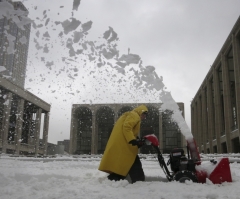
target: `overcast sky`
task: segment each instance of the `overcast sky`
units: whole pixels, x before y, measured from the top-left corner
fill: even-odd
[[[28,63],[27,80],[25,86],[28,90],[52,105],[51,110],[49,137],[49,142],[53,143],[70,137],[70,114],[72,104],[90,103],[137,102],[159,102],[156,96],[145,96],[126,87],[128,78],[122,74],[117,74],[123,80],[119,87],[116,81],[110,85],[106,68],[97,68],[81,55],[76,58],[70,56],[66,47],[67,40],[72,33],[64,34],[62,38],[58,36],[63,27],[54,23],[58,21],[62,22],[74,18],[83,24],[92,21],[92,25],[86,36],[87,41],[100,42],[104,32],[111,27],[116,32],[119,39],[116,43],[119,51],[123,54],[132,53],[140,56],[144,66],[154,66],[158,75],[163,77],[163,82],[176,101],[185,103],[186,122],[190,126],[190,104],[197,91],[239,16],[240,0],[203,0],[199,1],[187,0],[88,0],[82,0],[77,10],[72,11],[73,1],[53,0],[24,0],[24,4],[29,10],[29,17],[38,25],[43,23],[43,27],[36,28],[32,27],[32,31]],[[36,42],[43,47],[46,43],[50,49],[48,53],[36,49]],[[88,76],[89,71],[94,71],[95,76]],[[68,63],[61,57],[72,58]],[[42,37],[47,31],[50,37]],[[51,21],[46,24],[48,17]]]

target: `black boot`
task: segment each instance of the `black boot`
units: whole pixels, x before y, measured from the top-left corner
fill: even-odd
[[[125,177],[115,173],[110,173],[112,174],[108,175],[108,179],[112,181],[112,180],[117,181],[119,181],[125,179]]]

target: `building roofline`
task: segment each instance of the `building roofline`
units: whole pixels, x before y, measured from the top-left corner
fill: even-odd
[[[50,110],[51,105],[47,103],[35,95],[28,91],[14,84],[8,80],[4,78],[0,77],[0,85],[3,89],[7,90],[20,97],[43,109],[44,111],[49,112]]]
[[[79,104],[81,103],[77,104],[72,104],[72,106],[80,106],[84,105],[89,106],[94,106],[98,105],[96,106],[102,105],[106,105],[104,106],[109,105],[120,105],[118,104],[125,105],[142,105],[140,104],[147,105],[158,105],[163,104],[162,102],[158,103],[152,103],[146,102],[148,103],[142,102],[138,103],[101,103],[97,104],[99,103],[89,104]],[[175,102],[178,104],[185,104],[182,102]]]

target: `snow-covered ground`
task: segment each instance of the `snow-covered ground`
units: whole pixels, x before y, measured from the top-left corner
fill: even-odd
[[[235,199],[240,198],[240,164],[233,161],[230,165],[233,181],[232,183],[224,183],[220,185],[215,185],[210,182],[203,184],[188,182],[184,184],[177,182],[168,182],[156,159],[151,158],[141,159],[146,177],[146,181],[133,184],[129,184],[127,180],[117,182],[113,182],[106,179],[107,174],[97,170],[100,159],[99,157],[81,157],[65,156],[53,158],[41,158],[11,157],[3,155],[0,158],[0,198],[3,199],[83,199],[106,199],[104,198],[115,199],[121,198],[130,199],[187,199],[191,198],[222,199]]]

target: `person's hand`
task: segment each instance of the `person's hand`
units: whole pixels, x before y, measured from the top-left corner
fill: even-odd
[[[132,140],[128,143],[131,144],[133,145],[131,146],[137,146],[139,148],[143,146],[145,142],[144,141],[143,139],[136,139]]]

